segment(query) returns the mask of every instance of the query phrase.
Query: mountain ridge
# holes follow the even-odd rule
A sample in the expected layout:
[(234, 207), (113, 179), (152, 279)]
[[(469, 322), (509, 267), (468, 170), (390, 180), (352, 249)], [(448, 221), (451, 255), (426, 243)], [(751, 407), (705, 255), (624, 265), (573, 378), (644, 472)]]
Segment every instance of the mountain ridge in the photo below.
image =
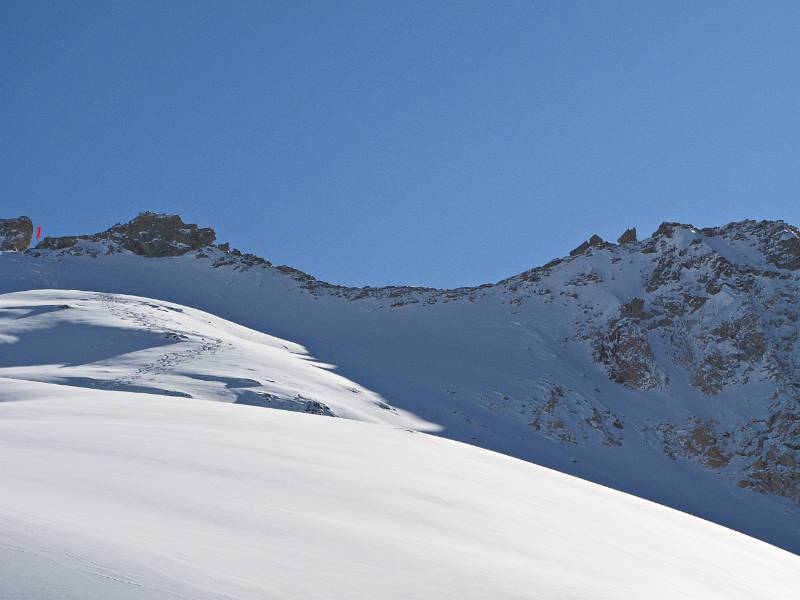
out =
[(797, 298), (800, 294), (797, 229), (781, 221), (744, 221), (702, 230), (685, 224), (665, 223), (649, 238), (617, 244), (591, 238), (572, 254), (493, 284), (447, 290), (411, 287), (353, 288), (327, 284), (299, 271), (218, 245), (187, 249), (178, 256), (150, 257), (136, 254), (113, 239), (76, 239), (61, 248), (43, 248), (0, 254), (0, 292), (56, 288), (128, 294), (161, 299), (201, 309), (265, 333), (302, 344), (314, 356), (353, 381), (379, 394), (387, 403), (440, 427), (440, 435), (534, 462), (683, 510), (800, 553), (800, 396)]
[[(767, 230), (769, 235), (782, 228), (795, 234), (783, 248), (772, 248), (773, 252), (769, 257), (775, 266), (792, 270), (800, 270), (800, 241), (792, 241), (798, 239), (798, 228), (782, 220), (750, 220), (732, 221), (722, 226), (698, 228), (691, 224), (665, 221), (647, 238), (638, 240), (636, 227), (629, 228), (622, 233), (615, 244), (595, 234), (577, 246), (566, 255), (494, 282), (450, 288), (412, 285), (377, 285), (351, 286), (324, 281), (311, 274), (287, 265), (275, 265), (267, 259), (252, 253), (244, 253), (235, 248), (231, 248), (229, 242), (214, 244), (216, 234), (213, 228), (184, 223), (179, 215), (144, 211), (126, 223), (119, 222), (103, 232), (53, 237), (47, 236), (33, 247), (29, 247), (32, 235), (28, 235), (25, 248), (12, 248), (21, 251), (48, 250), (66, 250), (73, 248), (82, 241), (111, 241), (119, 243), (121, 234), (133, 231), (140, 234), (145, 227), (158, 227), (156, 234), (164, 233), (176, 236), (171, 241), (178, 243), (166, 249), (158, 247), (154, 252), (132, 243), (117, 246), (141, 255), (154, 257), (184, 254), (208, 246), (213, 246), (232, 256), (255, 263), (267, 264), (304, 280), (311, 280), (322, 286), (355, 291), (362, 290), (390, 290), (403, 289), (419, 291), (450, 292), (481, 289), (515, 280), (554, 266), (596, 248), (642, 244), (648, 247), (658, 236), (671, 237), (676, 228), (700, 233), (712, 237), (728, 233), (732, 230), (753, 227)], [(30, 217), (22, 216), (8, 221), (30, 222)], [(185, 236), (186, 229), (191, 233)]]

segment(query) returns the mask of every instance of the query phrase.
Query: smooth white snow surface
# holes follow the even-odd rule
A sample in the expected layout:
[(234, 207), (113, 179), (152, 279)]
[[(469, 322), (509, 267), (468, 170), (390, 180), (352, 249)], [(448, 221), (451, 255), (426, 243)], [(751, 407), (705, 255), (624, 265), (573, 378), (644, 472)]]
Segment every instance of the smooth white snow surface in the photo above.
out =
[(75, 291), (41, 290), (0, 295), (0, 377), (58, 383), (82, 387), (172, 395), (324, 414), (433, 431), (435, 426), (386, 404), (380, 396), (331, 371), (329, 366), (313, 360), (301, 345), (243, 327), (210, 314), (176, 304), (139, 297)]
[(0, 407), (0, 597), (4, 600), (232, 599), (303, 598), (347, 599), (474, 598), (611, 599), (790, 599), (800, 590), (800, 558), (759, 541), (656, 504), (489, 451), (396, 427), (247, 406), (149, 394), (86, 389), (45, 383), (3, 379)]

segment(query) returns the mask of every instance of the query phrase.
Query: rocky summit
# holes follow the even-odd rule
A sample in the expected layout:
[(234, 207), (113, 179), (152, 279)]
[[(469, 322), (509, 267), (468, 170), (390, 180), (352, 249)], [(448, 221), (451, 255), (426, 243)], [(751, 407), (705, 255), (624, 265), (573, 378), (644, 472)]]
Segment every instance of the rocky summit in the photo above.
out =
[(88, 247), (91, 254), (91, 243), (87, 246), (84, 242), (112, 242), (104, 245), (104, 251), (126, 250), (145, 257), (157, 257), (178, 256), (211, 244), (215, 241), (215, 231), (210, 228), (199, 228), (196, 224), (185, 224), (180, 216), (143, 212), (127, 223), (115, 225), (106, 231), (91, 235), (59, 237), (47, 237), (37, 245), (37, 249), (64, 250), (70, 249), (79, 251)]
[(22, 216), (17, 218), (4, 219), (0, 219), (0, 251), (22, 251), (29, 247), (33, 233), (33, 225), (31, 220), (26, 216)]

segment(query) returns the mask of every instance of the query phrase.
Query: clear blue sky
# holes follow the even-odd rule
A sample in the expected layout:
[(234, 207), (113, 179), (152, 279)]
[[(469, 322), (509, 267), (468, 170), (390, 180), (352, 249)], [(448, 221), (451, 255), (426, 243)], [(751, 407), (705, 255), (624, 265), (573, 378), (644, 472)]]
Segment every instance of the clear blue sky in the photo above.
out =
[(612, 240), (629, 225), (648, 235), (665, 219), (707, 226), (745, 218), (779, 218), (800, 224), (800, 2), (470, 2), (466, 1), (166, 2), (45, 2), (4, 0), (0, 8), (0, 216), (28, 214), (51, 235), (95, 232), (147, 210), (182, 213), (186, 220), (216, 227), (220, 240), (340, 284), (406, 283), (451, 286), (494, 281), (562, 255), (594, 232)]

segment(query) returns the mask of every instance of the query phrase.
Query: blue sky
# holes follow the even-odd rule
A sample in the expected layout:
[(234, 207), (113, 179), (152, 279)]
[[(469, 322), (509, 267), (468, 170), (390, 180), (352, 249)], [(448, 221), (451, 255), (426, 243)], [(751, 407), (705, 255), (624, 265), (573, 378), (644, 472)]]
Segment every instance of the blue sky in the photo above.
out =
[(6, 2), (0, 4), (0, 216), (27, 214), (50, 235), (95, 232), (147, 210), (181, 213), (186, 220), (217, 228), (220, 240), (333, 282), (364, 285), (399, 283), (451, 286), (492, 282), (564, 254), (594, 232), (613, 240), (629, 225), (648, 235), (665, 219), (707, 226), (745, 218), (779, 218), (800, 225), (800, 2), (379, 2), (150, 2)]

